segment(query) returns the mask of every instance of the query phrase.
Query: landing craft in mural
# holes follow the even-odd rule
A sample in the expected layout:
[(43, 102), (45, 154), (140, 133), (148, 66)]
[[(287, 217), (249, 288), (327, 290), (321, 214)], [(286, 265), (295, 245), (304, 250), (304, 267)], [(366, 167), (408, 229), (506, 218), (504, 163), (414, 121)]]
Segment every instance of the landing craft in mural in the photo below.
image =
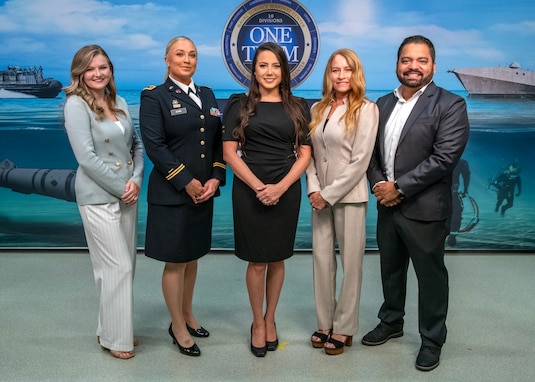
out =
[(62, 84), (58, 81), (52, 78), (43, 78), (43, 71), (42, 67), (36, 68), (31, 65), (28, 69), (24, 69), (17, 66), (8, 66), (7, 70), (0, 71), (0, 89), (34, 96), (40, 98), (56, 98), (62, 88)]
[(10, 188), (13, 191), (25, 194), (38, 194), (64, 200), (71, 202), (75, 202), (75, 191), (74, 189), (76, 170), (68, 169), (43, 169), (17, 168), (15, 164), (8, 159), (4, 159), (0, 164), (0, 187)]

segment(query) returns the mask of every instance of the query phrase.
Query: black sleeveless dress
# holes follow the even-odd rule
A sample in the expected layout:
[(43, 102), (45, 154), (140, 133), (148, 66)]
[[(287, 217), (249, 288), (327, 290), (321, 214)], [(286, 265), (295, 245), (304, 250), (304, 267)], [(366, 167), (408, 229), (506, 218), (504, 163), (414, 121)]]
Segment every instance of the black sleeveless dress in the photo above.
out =
[[(256, 197), (256, 192), (234, 175), (232, 194), (234, 225), (235, 255), (245, 261), (263, 263), (280, 261), (292, 257), (297, 226), (301, 197), (301, 180), (296, 181), (282, 196), (276, 206), (265, 206)], [(242, 158), (254, 174), (265, 184), (277, 183), (287, 174), (296, 160), (294, 149), (295, 131), (293, 122), (284, 109), (281, 102), (259, 102), (254, 115), (250, 119), (249, 124), (245, 129), (245, 144), (241, 147)], [(236, 127), (241, 103), (246, 96), (242, 94), (231, 96), (227, 103), (223, 117), (223, 141), (237, 140), (233, 137), (233, 132)], [(303, 100), (308, 122), (310, 117), (308, 108)]]

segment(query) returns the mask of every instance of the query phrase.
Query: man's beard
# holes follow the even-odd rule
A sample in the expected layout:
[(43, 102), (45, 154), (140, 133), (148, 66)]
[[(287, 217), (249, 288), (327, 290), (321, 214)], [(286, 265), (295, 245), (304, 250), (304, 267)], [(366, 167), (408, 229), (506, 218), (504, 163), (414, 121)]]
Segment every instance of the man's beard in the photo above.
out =
[[(420, 88), (426, 85), (432, 80), (433, 76), (433, 74), (431, 74), (427, 76), (423, 76), (423, 74), (419, 71), (406, 71), (401, 75), (397, 73), (398, 80), (399, 80), (401, 84), (409, 88)], [(409, 80), (405, 78), (405, 74), (407, 74), (412, 73), (410, 72), (417, 73), (422, 76), (419, 80), (415, 80), (411, 79)]]

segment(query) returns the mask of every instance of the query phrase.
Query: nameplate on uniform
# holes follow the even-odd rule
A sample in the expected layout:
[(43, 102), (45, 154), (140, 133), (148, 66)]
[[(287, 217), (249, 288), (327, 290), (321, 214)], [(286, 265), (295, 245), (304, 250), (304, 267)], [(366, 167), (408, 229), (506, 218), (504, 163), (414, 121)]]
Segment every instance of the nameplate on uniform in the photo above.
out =
[(183, 107), (183, 108), (174, 109), (170, 110), (171, 116), (173, 116), (185, 114), (187, 113), (187, 109)]

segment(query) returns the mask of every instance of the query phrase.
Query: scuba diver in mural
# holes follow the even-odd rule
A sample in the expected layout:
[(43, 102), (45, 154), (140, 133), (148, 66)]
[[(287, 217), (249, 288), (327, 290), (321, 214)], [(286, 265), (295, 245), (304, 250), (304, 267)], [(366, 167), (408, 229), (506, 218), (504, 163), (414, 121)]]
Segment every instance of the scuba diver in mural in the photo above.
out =
[[(472, 197), (468, 195), (468, 190), (470, 182), (470, 176), (471, 174), (468, 162), (464, 159), (460, 159), (453, 172), (452, 177), (452, 213), (450, 221), (450, 233), (447, 239), (447, 244), (454, 247), (457, 243), (457, 235), (460, 233), (469, 232), (476, 226), (479, 221), (479, 209), (477, 203)], [(465, 226), (461, 227), (461, 223), (463, 218), (464, 203), (464, 199), (467, 199), (470, 203), (473, 211), (473, 215)], [(461, 187), (461, 177), (462, 179), (462, 190)]]
[[(521, 184), (520, 169), (518, 161), (515, 160), (504, 170), (497, 175), (489, 184), (489, 189), (495, 190), (497, 193), (497, 200), (495, 208), (495, 212), (499, 211), (501, 206), (501, 216), (504, 216), (506, 210), (512, 208), (515, 194), (515, 186), (518, 188), (517, 197), (521, 195)], [(502, 205), (504, 201), (508, 202), (502, 206)]]

